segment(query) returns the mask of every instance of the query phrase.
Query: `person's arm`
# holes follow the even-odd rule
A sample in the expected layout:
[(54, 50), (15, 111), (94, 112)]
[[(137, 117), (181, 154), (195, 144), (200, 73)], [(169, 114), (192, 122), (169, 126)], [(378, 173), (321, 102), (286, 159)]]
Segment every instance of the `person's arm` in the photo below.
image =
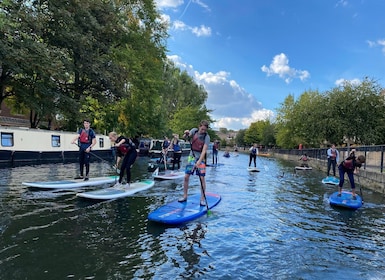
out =
[(197, 168), (201, 163), (203, 160), (204, 162), (205, 157), (208, 147), (209, 146), (205, 143), (202, 149), (202, 151), (198, 160), (196, 163)]
[(328, 158), (330, 158), (332, 156), (331, 151), (331, 149), (329, 149), (328, 148), (327, 153)]
[(71, 142), (71, 144), (75, 144), (75, 142), (79, 139), (80, 135), (80, 133), (78, 133), (73, 139)]

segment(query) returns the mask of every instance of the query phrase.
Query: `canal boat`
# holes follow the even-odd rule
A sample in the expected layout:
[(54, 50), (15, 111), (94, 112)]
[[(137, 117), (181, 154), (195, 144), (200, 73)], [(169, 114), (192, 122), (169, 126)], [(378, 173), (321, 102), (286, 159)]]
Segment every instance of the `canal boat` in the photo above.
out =
[[(36, 129), (21, 127), (0, 126), (0, 168), (27, 165), (33, 165), (51, 163), (58, 163), (77, 162), (79, 147), (71, 143), (77, 132), (70, 132), (51, 130)], [(113, 160), (111, 149), (111, 143), (107, 135), (96, 134), (96, 144), (92, 150), (93, 159), (98, 159)]]

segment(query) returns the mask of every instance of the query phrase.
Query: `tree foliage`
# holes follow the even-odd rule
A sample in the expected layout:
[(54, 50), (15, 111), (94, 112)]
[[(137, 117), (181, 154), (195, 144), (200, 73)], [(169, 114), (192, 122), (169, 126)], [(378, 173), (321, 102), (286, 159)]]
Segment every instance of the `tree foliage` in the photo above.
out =
[[(161, 19), (153, 0), (70, 0), (66, 1), (52, 0), (28, 1), (8, 0), (0, 2), (0, 104), (7, 98), (7, 103), (19, 112), (30, 112), (31, 127), (41, 126), (41, 121), (54, 121), (64, 130), (75, 130), (85, 117), (90, 118), (95, 129), (101, 132), (115, 130), (128, 136), (159, 136), (175, 130), (180, 131), (191, 125), (196, 126), (201, 119), (209, 119), (209, 112), (204, 105), (208, 93), (192, 79), (186, 72), (182, 72), (166, 58), (167, 25)], [(185, 121), (186, 112), (195, 122), (181, 122), (177, 119), (181, 116)]]
[(375, 80), (366, 78), (359, 85), (347, 82), (324, 93), (320, 93), (317, 91), (305, 91), (296, 101), (291, 94), (286, 98), (284, 102), (278, 110), (276, 127), (277, 131), (276, 137), (278, 146), (286, 148), (295, 148), (300, 143), (308, 147), (318, 147), (327, 144), (333, 143), (340, 145), (347, 143), (366, 144), (366, 145), (383, 143), (385, 136), (384, 121), (385, 108), (383, 90)]

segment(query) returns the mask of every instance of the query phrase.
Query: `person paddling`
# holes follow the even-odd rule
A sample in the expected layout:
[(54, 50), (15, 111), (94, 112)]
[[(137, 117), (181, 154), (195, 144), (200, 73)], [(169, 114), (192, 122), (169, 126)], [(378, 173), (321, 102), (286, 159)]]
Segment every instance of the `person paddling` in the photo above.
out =
[(342, 162), (341, 163), (338, 168), (339, 170), (340, 181), (339, 184), (339, 192), (338, 196), (341, 196), (345, 173), (347, 174), (350, 182), (352, 194), (352, 199), (355, 200), (356, 198), (355, 189), (354, 174), (358, 174), (359, 173), (359, 169), (366, 161), (366, 160), (365, 156), (361, 155), (360, 154), (357, 158), (355, 155), (356, 150), (354, 149), (353, 149), (349, 156)]
[[(78, 140), (79, 152), (79, 164), (80, 174), (76, 179), (84, 179), (85, 181), (89, 180), (90, 162), (91, 155), (90, 154), (91, 150), (96, 144), (96, 136), (94, 131), (90, 127), (90, 122), (88, 119), (84, 119), (83, 124), (84, 128), (79, 129), (78, 134), (74, 138), (71, 143), (74, 144)], [(84, 167), (86, 168), (85, 178), (84, 176)]]
[(206, 206), (205, 192), (206, 188), (206, 183), (205, 179), (206, 167), (205, 160), (208, 147), (210, 143), (210, 137), (207, 132), (209, 125), (207, 121), (204, 120), (200, 122), (199, 128), (194, 128), (190, 130), (186, 130), (184, 133), (184, 137), (189, 139), (191, 144), (191, 150), (188, 162), (186, 166), (185, 172), (184, 183), (184, 190), (183, 197), (178, 200), (180, 202), (187, 202), (189, 183), (190, 175), (194, 175), (194, 171), (199, 177), (201, 185), (201, 191), (200, 206)]
[[(122, 136), (118, 136), (116, 132), (109, 132), (109, 139), (114, 142), (117, 149), (117, 155), (116, 166), (118, 167), (121, 161), (119, 176), (119, 182), (114, 186), (119, 187), (129, 187), (131, 179), (131, 168), (135, 161), (137, 157), (137, 152), (136, 147), (133, 141), (129, 138)], [(125, 185), (122, 185), (123, 178), (126, 171), (127, 181)]]

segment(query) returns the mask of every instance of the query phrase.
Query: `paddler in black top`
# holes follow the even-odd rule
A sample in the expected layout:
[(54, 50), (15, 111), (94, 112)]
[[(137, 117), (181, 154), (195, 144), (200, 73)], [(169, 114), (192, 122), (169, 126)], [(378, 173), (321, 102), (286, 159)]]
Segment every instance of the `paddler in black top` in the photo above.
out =
[(83, 122), (84, 128), (79, 129), (77, 136), (73, 139), (71, 143), (75, 144), (76, 141), (80, 142), (78, 143), (79, 149), (79, 159), (80, 175), (75, 179), (83, 179), (84, 173), (84, 165), (86, 168), (86, 177), (85, 175), (84, 179), (86, 182), (89, 178), (90, 162), (90, 152), (92, 148), (96, 145), (96, 137), (94, 132), (90, 127), (90, 122), (87, 118)]
[(361, 155), (360, 154), (357, 158), (355, 155), (356, 150), (354, 149), (353, 149), (350, 154), (338, 167), (339, 171), (340, 180), (339, 185), (339, 192), (338, 196), (341, 196), (343, 184), (344, 184), (344, 177), (345, 173), (347, 173), (350, 183), (352, 191), (352, 198), (356, 200), (355, 187), (354, 178), (354, 174), (358, 174), (359, 172), (359, 168), (361, 168), (362, 164), (366, 162), (366, 160), (365, 156)]
[[(129, 138), (122, 136), (118, 136), (116, 132), (109, 132), (109, 138), (111, 142), (115, 142), (115, 146), (117, 149), (117, 157), (116, 166), (119, 166), (120, 161), (122, 161), (120, 168), (119, 180), (115, 187), (129, 187), (130, 182), (131, 178), (131, 168), (135, 161), (137, 157), (137, 152), (136, 147), (133, 141)], [(125, 170), (126, 172), (127, 180), (126, 184), (122, 185)]]
[(210, 137), (207, 132), (209, 126), (208, 122), (204, 120), (200, 122), (199, 128), (194, 128), (190, 130), (185, 130), (183, 137), (188, 138), (191, 144), (191, 150), (188, 162), (186, 166), (184, 181), (184, 192), (183, 197), (178, 200), (179, 202), (183, 202), (187, 201), (190, 175), (196, 173), (199, 177), (201, 185), (201, 191), (200, 206), (205, 206), (206, 205), (204, 193), (206, 189), (206, 185), (205, 176), (206, 169), (205, 160), (208, 147), (210, 143)]

